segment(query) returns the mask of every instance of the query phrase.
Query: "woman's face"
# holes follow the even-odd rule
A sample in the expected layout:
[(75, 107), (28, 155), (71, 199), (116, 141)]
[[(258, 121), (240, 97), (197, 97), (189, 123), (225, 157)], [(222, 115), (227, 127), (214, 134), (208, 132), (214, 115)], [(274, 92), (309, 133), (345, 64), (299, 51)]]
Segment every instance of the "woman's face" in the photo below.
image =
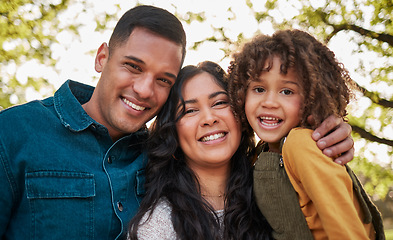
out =
[(229, 99), (225, 90), (215, 83), (213, 76), (205, 72), (203, 72), (187, 80), (183, 85), (182, 94), (185, 101), (185, 114), (176, 124), (180, 146), (186, 157), (187, 164), (194, 170), (197, 168), (209, 168), (228, 167), (231, 158), (234, 154), (239, 146), (241, 138), (241, 128), (240, 124), (235, 118), (229, 103)]

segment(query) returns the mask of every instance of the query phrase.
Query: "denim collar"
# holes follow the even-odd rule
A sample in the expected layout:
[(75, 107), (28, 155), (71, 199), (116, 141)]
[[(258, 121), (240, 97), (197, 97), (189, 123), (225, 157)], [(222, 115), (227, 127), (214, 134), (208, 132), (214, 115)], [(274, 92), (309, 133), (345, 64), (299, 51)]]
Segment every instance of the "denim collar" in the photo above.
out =
[(91, 98), (95, 87), (90, 86), (70, 80), (68, 80), (54, 93), (54, 106), (62, 124), (67, 128), (73, 131), (77, 132), (82, 131), (89, 127), (91, 124), (96, 123), (85, 111), (81, 105), (85, 103)]
[[(54, 106), (57, 113), (61, 122), (64, 126), (72, 131), (77, 132), (82, 131), (86, 129), (91, 125), (95, 125), (98, 131), (107, 133), (106, 127), (98, 123), (88, 115), (85, 111), (82, 106), (85, 103), (90, 100), (94, 90), (94, 87), (87, 85), (72, 80), (68, 80), (54, 93)], [(136, 132), (125, 137), (127, 138), (131, 136), (138, 137), (146, 138), (148, 130), (145, 124)]]

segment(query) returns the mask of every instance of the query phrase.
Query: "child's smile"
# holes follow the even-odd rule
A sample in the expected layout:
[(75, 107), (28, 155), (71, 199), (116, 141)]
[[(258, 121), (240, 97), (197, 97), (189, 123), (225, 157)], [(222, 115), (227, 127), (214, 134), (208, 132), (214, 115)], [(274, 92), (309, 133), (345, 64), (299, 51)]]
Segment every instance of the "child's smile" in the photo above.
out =
[[(293, 68), (288, 69), (287, 74), (283, 74), (280, 70), (281, 62), (278, 57), (274, 57), (270, 71), (263, 71), (260, 75), (258, 81), (252, 81), (248, 87), (246, 96), (245, 107), (246, 115), (249, 123), (260, 139), (266, 142), (277, 145), (282, 137), (286, 136), (292, 128), (298, 126), (300, 119), (300, 111), (302, 103), (301, 89), (298, 82), (296, 73)], [(266, 64), (265, 69), (269, 66)]]
[(282, 119), (274, 117), (266, 116), (261, 116), (260, 119), (261, 124), (267, 127), (274, 127), (278, 125), (282, 122)]

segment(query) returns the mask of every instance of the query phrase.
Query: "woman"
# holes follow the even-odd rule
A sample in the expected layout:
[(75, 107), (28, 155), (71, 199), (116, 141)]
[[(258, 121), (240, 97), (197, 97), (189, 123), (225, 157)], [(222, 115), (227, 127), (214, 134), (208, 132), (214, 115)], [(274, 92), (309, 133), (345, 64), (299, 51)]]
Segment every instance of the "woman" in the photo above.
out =
[(197, 66), (188, 66), (182, 69), (167, 101), (157, 117), (152, 129), (151, 137), (148, 145), (149, 161), (146, 170), (146, 183), (147, 193), (142, 202), (138, 212), (131, 222), (129, 235), (130, 239), (244, 239), (268, 239), (270, 235), (270, 228), (256, 206), (252, 192), (252, 173), (250, 161), (247, 157), (254, 144), (249, 135), (242, 131), (240, 123), (234, 116), (230, 106), (227, 91), (227, 78), (225, 73), (218, 64), (210, 62), (205, 62)]

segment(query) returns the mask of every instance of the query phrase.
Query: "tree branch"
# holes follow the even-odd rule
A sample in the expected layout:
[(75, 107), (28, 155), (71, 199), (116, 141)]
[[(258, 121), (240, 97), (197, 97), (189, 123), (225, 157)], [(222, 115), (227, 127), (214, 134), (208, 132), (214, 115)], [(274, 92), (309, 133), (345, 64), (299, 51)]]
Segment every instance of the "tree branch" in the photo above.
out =
[(393, 101), (385, 100), (387, 99), (380, 98), (378, 93), (368, 91), (366, 88), (362, 87), (361, 86), (357, 84), (358, 87), (363, 94), (363, 95), (367, 97), (374, 103), (387, 108), (393, 108)]
[(367, 36), (373, 39), (376, 39), (380, 41), (388, 43), (391, 46), (393, 46), (393, 35), (388, 34), (384, 33), (378, 33), (374, 31), (369, 30), (353, 24), (348, 24), (346, 23), (338, 25), (333, 24), (325, 22), (326, 23), (334, 28), (334, 31), (327, 37), (329, 38), (341, 31), (346, 30), (351, 30), (360, 34), (360, 35)]
[(358, 133), (361, 137), (373, 142), (376, 142), (390, 146), (392, 146), (393, 148), (393, 141), (388, 139), (380, 138), (374, 135), (360, 127), (352, 124), (350, 124), (352, 128), (353, 132), (354, 132)]
[(393, 46), (393, 36), (389, 34), (383, 33), (379, 33), (365, 29), (356, 25), (351, 24), (350, 26), (349, 24), (349, 29), (359, 33), (359, 34), (368, 36), (371, 38), (379, 40), (379, 41), (388, 43), (391, 46)]

